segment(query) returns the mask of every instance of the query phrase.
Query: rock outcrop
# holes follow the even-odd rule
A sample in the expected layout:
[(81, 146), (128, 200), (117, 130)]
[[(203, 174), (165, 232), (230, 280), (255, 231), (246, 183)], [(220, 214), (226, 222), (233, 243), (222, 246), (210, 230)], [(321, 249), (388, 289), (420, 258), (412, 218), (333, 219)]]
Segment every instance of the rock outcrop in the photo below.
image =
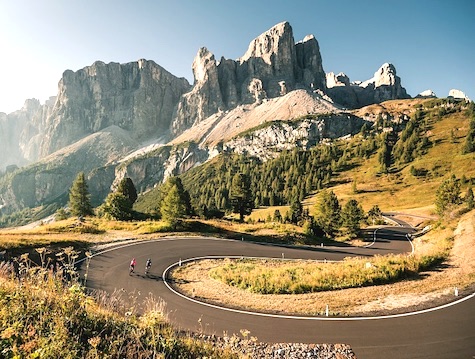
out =
[(311, 116), (298, 121), (287, 122), (283, 121), (276, 121), (263, 128), (254, 131), (238, 137), (227, 142), (223, 145), (223, 149), (227, 151), (254, 156), (264, 160), (275, 157), (283, 150), (290, 150), (294, 148), (299, 148), (308, 149), (325, 140), (338, 138), (358, 133), (363, 125), (366, 121), (353, 115), (343, 113), (341, 114), (323, 115), (315, 117)]
[(451, 97), (457, 99), (462, 99), (467, 101), (471, 101), (471, 100), (463, 91), (456, 89), (451, 89), (449, 92), (448, 98), (449, 97)]
[(144, 192), (161, 183), (169, 177), (181, 174), (187, 171), (191, 168), (208, 160), (209, 156), (207, 149), (199, 148), (195, 143), (191, 142), (185, 145), (175, 146), (163, 146), (150, 153), (130, 159), (121, 163), (115, 167), (115, 177), (111, 187), (117, 186), (120, 181), (125, 177), (130, 177), (139, 192)]
[(340, 112), (326, 97), (314, 92), (309, 92), (303, 89), (299, 89), (290, 92), (286, 95), (251, 104), (243, 105), (238, 106), (232, 110), (217, 113), (188, 129), (172, 141), (173, 144), (177, 144), (192, 141), (203, 147), (211, 147), (220, 142), (225, 142), (238, 135), (243, 132), (250, 130), (265, 123), (280, 120), (289, 120), (294, 119), (308, 115), (336, 113)]
[(430, 89), (423, 91), (416, 96), (416, 98), (435, 98), (437, 97), (435, 93), (435, 92)]
[(400, 77), (397, 76), (395, 66), (386, 62), (377, 70), (372, 78), (363, 82), (350, 83), (348, 77), (341, 73), (337, 75), (330, 73), (327, 76), (327, 92), (334, 101), (348, 108), (355, 109), (371, 104), (394, 99), (405, 99), (410, 97), (402, 86)]
[(325, 77), (318, 43), (314, 36), (308, 36), (302, 41), (295, 45), (292, 28), (288, 22), (282, 22), (251, 41), (245, 54), (237, 60), (221, 59), (218, 64), (211, 52), (205, 48), (200, 49), (193, 63), (194, 85), (192, 91), (183, 96), (178, 106), (175, 118), (172, 125), (172, 134), (178, 135), (187, 129), (196, 125), (208, 117), (220, 111), (226, 111), (243, 104), (260, 103), (266, 99), (282, 96), (298, 88), (326, 90)]

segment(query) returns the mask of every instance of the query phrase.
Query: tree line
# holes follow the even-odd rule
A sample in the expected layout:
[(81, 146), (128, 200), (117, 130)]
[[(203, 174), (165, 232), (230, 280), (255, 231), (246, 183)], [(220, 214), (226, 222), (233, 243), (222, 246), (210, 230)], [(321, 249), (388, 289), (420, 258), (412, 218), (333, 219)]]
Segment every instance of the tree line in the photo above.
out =
[[(358, 160), (363, 160), (378, 152), (382, 172), (386, 172), (391, 164), (407, 164), (424, 153), (431, 142), (426, 134), (435, 109), (420, 106), (403, 128), (399, 130), (396, 123), (393, 130), (380, 133), (365, 126), (361, 130), (361, 135), (347, 141), (334, 141), (316, 146), (308, 150), (296, 148), (282, 151), (276, 158), (264, 162), (255, 157), (226, 153), (180, 176), (170, 178), (163, 184), (137, 200), (137, 192), (130, 178), (124, 178), (115, 190), (108, 195), (104, 203), (95, 211), (100, 215), (121, 220), (126, 220), (148, 216), (170, 220), (186, 216), (199, 216), (204, 218), (221, 217), (228, 213), (238, 213), (241, 221), (254, 208), (261, 206), (274, 206), (287, 205), (291, 207), (287, 214), (274, 213), (274, 219), (291, 223), (303, 223), (312, 231), (319, 226), (319, 230), (329, 235), (332, 231), (325, 222), (310, 218), (301, 207), (302, 200), (311, 193), (330, 187), (336, 173), (356, 165)], [(341, 215), (340, 219), (331, 221), (336, 225), (345, 223), (346, 228), (357, 228), (347, 219), (350, 212), (355, 219), (362, 216), (357, 203), (351, 199), (346, 205), (350, 206), (345, 215)], [(467, 110), (471, 116), (466, 142), (471, 144), (475, 137), (475, 122), (474, 107), (472, 103)], [(71, 189), (70, 203), (78, 202), (76, 185), (84, 182), (83, 173)], [(86, 208), (81, 212), (89, 214), (92, 209)], [(72, 214), (78, 212), (70, 205)], [(386, 127), (391, 124), (387, 120)]]

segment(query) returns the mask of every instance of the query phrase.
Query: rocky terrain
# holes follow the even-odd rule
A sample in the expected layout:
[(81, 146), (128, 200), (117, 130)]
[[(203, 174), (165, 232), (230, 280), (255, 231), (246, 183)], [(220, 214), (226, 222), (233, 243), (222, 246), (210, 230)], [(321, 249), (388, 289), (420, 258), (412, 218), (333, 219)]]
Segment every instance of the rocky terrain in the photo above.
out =
[(336, 75), (330, 72), (327, 76), (328, 95), (338, 103), (349, 109), (359, 108), (371, 104), (394, 99), (401, 99), (410, 98), (406, 91), (401, 85), (401, 79), (397, 76), (395, 66), (386, 62), (375, 72), (373, 78), (363, 82), (350, 82), (349, 78), (343, 73)]
[[(222, 58), (218, 61), (210, 51), (204, 47), (199, 49), (192, 65), (194, 82), (191, 86), (186, 79), (176, 77), (152, 61), (144, 60), (123, 64), (98, 62), (77, 71), (66, 70), (58, 84), (58, 94), (42, 105), (36, 100), (28, 100), (22, 109), (11, 114), (0, 113), (0, 140), (4, 147), (0, 161), (0, 171), (7, 173), (0, 181), (0, 209), (5, 213), (56, 201), (64, 202), (71, 182), (79, 171), (86, 172), (92, 196), (98, 203), (107, 195), (112, 185), (125, 176), (131, 177), (139, 190), (144, 191), (163, 181), (169, 175), (181, 173), (223, 151), (259, 153), (265, 159), (267, 151), (287, 146), (308, 146), (327, 137), (336, 138), (354, 133), (363, 122), (360, 117), (343, 113), (344, 109), (408, 96), (392, 64), (384, 64), (371, 79), (361, 83), (351, 83), (345, 75), (324, 74), (318, 42), (312, 34), (295, 43), (292, 28), (288, 22), (282, 22), (252, 40), (245, 54), (236, 60)], [(297, 124), (267, 127), (265, 136), (251, 134), (252, 129), (265, 124), (302, 118), (314, 114), (314, 122), (301, 122)], [(235, 138), (245, 131), (248, 137)]]

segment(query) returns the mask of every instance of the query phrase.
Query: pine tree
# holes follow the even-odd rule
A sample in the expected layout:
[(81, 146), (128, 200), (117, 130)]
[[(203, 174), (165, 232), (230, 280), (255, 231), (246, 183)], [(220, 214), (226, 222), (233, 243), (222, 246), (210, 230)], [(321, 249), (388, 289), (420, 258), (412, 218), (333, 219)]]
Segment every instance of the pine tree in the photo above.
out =
[(276, 222), (281, 223), (282, 223), (282, 220), (283, 222), (282, 216), (279, 210), (277, 208), (274, 212), (273, 220)]
[(82, 217), (94, 214), (92, 208), (90, 201), (90, 195), (88, 191), (88, 187), (86, 182), (84, 173), (80, 172), (77, 176), (72, 185), (69, 192), (69, 206), (71, 214), (75, 216)]
[(350, 199), (344, 206), (341, 214), (342, 216), (343, 225), (347, 227), (350, 236), (354, 236), (359, 232), (361, 222), (364, 218), (364, 211), (359, 203), (354, 199)]
[(475, 128), (471, 128), (475, 126), (475, 120), (472, 119), (471, 124), (472, 125), (467, 134), (462, 150), (462, 154), (466, 154), (468, 153), (475, 152)]
[(137, 191), (133, 182), (130, 177), (124, 177), (120, 182), (117, 188), (116, 192), (121, 194), (125, 196), (128, 200), (132, 206), (138, 198)]
[(388, 172), (388, 169), (390, 165), (390, 158), (391, 152), (388, 146), (385, 141), (383, 144), (379, 153), (379, 158), (380, 168), (381, 172), (386, 173)]
[(435, 206), (436, 204), (436, 210), (439, 215), (443, 215), (447, 211), (453, 206), (460, 203), (460, 181), (454, 175), (442, 182), (437, 190), (436, 195)]
[(472, 187), (468, 188), (467, 193), (465, 197), (465, 201), (469, 210), (471, 210), (474, 208), (475, 208), (474, 196), (472, 188), (470, 188)]
[(240, 218), (240, 222), (244, 222), (244, 216), (251, 213), (253, 206), (252, 193), (251, 193), (249, 176), (243, 173), (238, 173), (233, 177), (230, 192), (230, 197), (232, 208), (234, 213), (238, 213)]
[(166, 193), (163, 198), (160, 204), (160, 211), (162, 219), (171, 223), (175, 228), (178, 219), (183, 217), (186, 213), (186, 206), (181, 197), (180, 192), (177, 185), (173, 184)]
[(368, 217), (372, 222), (374, 226), (376, 220), (380, 219), (382, 215), (382, 213), (378, 205), (374, 205), (368, 212)]
[(295, 197), (290, 206), (290, 211), (289, 215), (291, 223), (296, 224), (297, 224), (302, 220), (303, 208), (301, 203), (299, 199)]
[[(159, 203), (160, 208), (165, 199), (170, 191), (175, 187), (179, 197), (181, 205), (183, 205), (185, 209), (184, 215), (190, 215), (193, 213), (193, 209), (191, 205), (190, 195), (189, 195), (188, 191), (185, 191), (181, 180), (179, 177), (169, 177), (165, 183), (161, 186), (160, 190)], [(161, 213), (161, 207), (160, 210)]]
[(119, 192), (111, 192), (107, 197), (104, 204), (101, 208), (105, 215), (113, 219), (123, 221), (132, 219), (132, 206), (129, 198), (123, 194)]
[(341, 223), (341, 207), (338, 200), (337, 196), (331, 191), (324, 190), (322, 193), (320, 202), (317, 205), (317, 215), (316, 222), (328, 236), (332, 236), (340, 227)]

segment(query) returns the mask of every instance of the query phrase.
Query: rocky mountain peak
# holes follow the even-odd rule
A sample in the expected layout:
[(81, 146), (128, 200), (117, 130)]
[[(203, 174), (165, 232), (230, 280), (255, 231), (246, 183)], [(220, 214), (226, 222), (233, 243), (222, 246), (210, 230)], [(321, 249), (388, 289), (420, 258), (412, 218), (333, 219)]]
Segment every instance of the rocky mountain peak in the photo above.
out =
[(168, 131), (176, 105), (183, 94), (190, 90), (190, 86), (185, 79), (176, 77), (152, 61), (142, 59), (138, 61), (122, 64), (112, 62), (108, 64), (98, 61), (89, 66), (74, 72), (70, 70), (65, 71), (59, 84), (57, 101), (51, 114), (47, 119), (45, 133), (42, 140), (40, 155), (44, 156), (73, 143), (82, 138), (110, 126), (115, 125), (130, 132), (131, 136), (139, 142)]
[(274, 61), (271, 57), (276, 56), (281, 58), (285, 58), (290, 61), (292, 60), (292, 50), (294, 46), (294, 41), (292, 28), (288, 22), (281, 22), (262, 34), (260, 35), (250, 42), (248, 49), (244, 55), (239, 60), (240, 63), (246, 62), (251, 58), (261, 58), (265, 63), (270, 64)]
[(326, 84), (328, 88), (332, 88), (338, 86), (350, 86), (350, 80), (348, 76), (342, 72), (339, 73), (335, 75), (332, 71), (326, 75)]
[(410, 98), (405, 89), (401, 84), (401, 79), (396, 74), (396, 69), (394, 65), (389, 63), (384, 63), (374, 74), (372, 78), (363, 82), (358, 82), (350, 83), (349, 78), (342, 73), (335, 75), (332, 72), (326, 75), (329, 96), (336, 102), (348, 108), (357, 108), (372, 104), (394, 99), (401, 99)]
[(448, 96), (457, 99), (463, 99), (467, 101), (471, 101), (469, 97), (462, 91), (457, 89), (451, 89)]
[(375, 87), (378, 87), (384, 85), (390, 86), (394, 86), (396, 84), (397, 78), (396, 73), (396, 69), (393, 64), (388, 63), (384, 63), (375, 73), (373, 79), (374, 79)]
[(374, 74), (374, 76), (370, 79), (365, 81), (360, 84), (361, 87), (366, 87), (371, 85), (375, 87), (384, 86), (395, 86), (397, 79), (396, 73), (396, 69), (393, 64), (388, 63), (384, 63)]
[(202, 82), (206, 80), (210, 71), (216, 71), (216, 63), (214, 55), (205, 47), (199, 48), (199, 50), (194, 60), (192, 65), (192, 69), (194, 76), (195, 83)]
[(245, 54), (237, 60), (233, 60), (222, 58), (219, 63), (215, 60), (214, 55), (205, 48), (200, 49), (193, 63), (193, 70), (195, 81), (192, 91), (182, 96), (172, 126), (172, 134), (177, 135), (219, 111), (231, 110), (240, 105), (259, 103), (265, 100), (282, 96), (298, 88), (326, 90), (325, 75), (318, 43), (313, 35), (307, 35), (303, 41), (295, 43), (292, 28), (288, 22), (282, 22), (263, 33), (251, 41)]
[(430, 89), (423, 91), (416, 96), (416, 97), (429, 98), (435, 98), (437, 97), (435, 93), (435, 92)]

